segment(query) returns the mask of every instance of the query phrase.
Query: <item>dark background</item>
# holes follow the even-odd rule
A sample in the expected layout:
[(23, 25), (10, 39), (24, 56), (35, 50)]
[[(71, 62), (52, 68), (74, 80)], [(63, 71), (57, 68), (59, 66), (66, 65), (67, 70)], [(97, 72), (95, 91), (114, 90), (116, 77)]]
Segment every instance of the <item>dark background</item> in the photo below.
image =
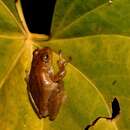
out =
[(57, 0), (21, 0), (22, 5), (25, 18), (27, 24), (30, 31), (34, 33), (45, 34), (49, 35), (51, 33), (50, 31), (52, 18), (55, 5), (56, 1)]

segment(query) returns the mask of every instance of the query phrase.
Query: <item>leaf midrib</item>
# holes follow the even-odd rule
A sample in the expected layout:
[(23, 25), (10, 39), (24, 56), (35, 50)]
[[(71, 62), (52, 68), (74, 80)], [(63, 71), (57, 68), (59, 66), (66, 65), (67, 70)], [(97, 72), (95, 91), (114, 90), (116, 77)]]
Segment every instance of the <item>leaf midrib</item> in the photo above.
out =
[(124, 39), (123, 38), (130, 40), (130, 37), (126, 35), (114, 34), (97, 34), (95, 35), (90, 35), (78, 37), (65, 38), (61, 38), (53, 39), (47, 42), (50, 43), (54, 42), (58, 42), (61, 41), (59, 42), (71, 40), (75, 40), (88, 39), (86, 38), (90, 39), (88, 38), (101, 37), (116, 37)]
[(16, 36), (18, 35), (14, 36), (4, 35), (0, 35), (0, 38), (9, 39), (16, 39), (17, 40), (22, 39), (20, 40), (24, 39), (24, 36), (20, 35), (22, 36)]

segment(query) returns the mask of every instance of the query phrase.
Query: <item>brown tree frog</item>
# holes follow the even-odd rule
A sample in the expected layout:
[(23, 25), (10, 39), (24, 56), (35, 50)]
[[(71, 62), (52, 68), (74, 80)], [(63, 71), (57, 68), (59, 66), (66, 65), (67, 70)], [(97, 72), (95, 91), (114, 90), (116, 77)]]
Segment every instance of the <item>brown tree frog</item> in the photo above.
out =
[(54, 74), (52, 64), (52, 59), (53, 57), (51, 48), (47, 47), (43, 48), (34, 50), (33, 55), (32, 63), (28, 81), (28, 87), (27, 87), (29, 99), (31, 103), (34, 110), (37, 114), (40, 119), (42, 118), (49, 117), (49, 118), (51, 121), (55, 119), (58, 113), (62, 103), (65, 97), (64, 91), (64, 87), (63, 78), (65, 77), (66, 73), (65, 67), (68, 62), (69, 62), (70, 58), (67, 60), (65, 60), (61, 59), (61, 52), (59, 52), (59, 59), (57, 62), (57, 63), (59, 70), (56, 74)]

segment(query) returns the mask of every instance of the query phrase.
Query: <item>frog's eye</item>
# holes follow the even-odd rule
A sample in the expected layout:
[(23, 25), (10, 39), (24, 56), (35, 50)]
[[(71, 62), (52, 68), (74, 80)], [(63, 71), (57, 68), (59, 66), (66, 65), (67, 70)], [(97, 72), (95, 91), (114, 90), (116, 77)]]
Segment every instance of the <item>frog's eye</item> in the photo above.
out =
[(48, 62), (48, 58), (49, 58), (48, 54), (45, 54), (45, 56), (44, 54), (42, 58), (43, 62), (47, 63)]

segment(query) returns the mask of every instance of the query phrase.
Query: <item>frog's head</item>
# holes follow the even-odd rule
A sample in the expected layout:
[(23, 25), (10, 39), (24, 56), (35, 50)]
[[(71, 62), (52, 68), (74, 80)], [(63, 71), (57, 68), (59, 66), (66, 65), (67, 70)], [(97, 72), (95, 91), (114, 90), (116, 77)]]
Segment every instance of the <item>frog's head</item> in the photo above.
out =
[(47, 47), (40, 49), (36, 49), (33, 53), (33, 60), (37, 62), (39, 65), (39, 63), (45, 66), (49, 66), (47, 67), (51, 66), (52, 62), (52, 52), (51, 48)]

